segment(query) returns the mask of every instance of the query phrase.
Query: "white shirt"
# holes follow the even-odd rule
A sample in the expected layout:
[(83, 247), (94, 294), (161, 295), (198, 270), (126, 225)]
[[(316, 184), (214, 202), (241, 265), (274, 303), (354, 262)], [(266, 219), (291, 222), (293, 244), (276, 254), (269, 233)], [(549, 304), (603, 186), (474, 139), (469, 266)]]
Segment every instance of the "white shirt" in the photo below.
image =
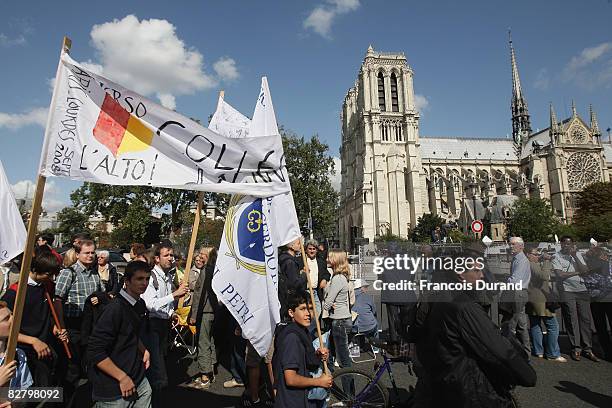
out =
[[(148, 287), (141, 297), (145, 302), (146, 306), (150, 313), (150, 317), (162, 319), (170, 319), (174, 311), (174, 298), (172, 294), (171, 277), (166, 273), (157, 265), (153, 268)], [(159, 289), (156, 290), (154, 284), (156, 276)]]
[(311, 259), (307, 256), (307, 262), (309, 270), (309, 272), (311, 287), (316, 290), (318, 286), (318, 266), (317, 259)]
[(122, 296), (129, 302), (131, 306), (133, 306), (137, 303), (137, 299), (133, 298), (127, 291), (122, 288), (119, 293)]

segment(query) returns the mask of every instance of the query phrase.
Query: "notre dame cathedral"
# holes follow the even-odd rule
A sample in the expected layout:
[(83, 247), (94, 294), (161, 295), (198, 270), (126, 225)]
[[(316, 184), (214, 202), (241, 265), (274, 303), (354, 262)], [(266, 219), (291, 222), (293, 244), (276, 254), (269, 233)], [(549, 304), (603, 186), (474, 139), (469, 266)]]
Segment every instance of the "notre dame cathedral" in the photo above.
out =
[(514, 48), (510, 40), (512, 76), (512, 98), (511, 103), (512, 139), (490, 138), (436, 138), (419, 135), (419, 113), (415, 105), (413, 74), (404, 54), (377, 52), (369, 46), (355, 84), (346, 94), (341, 115), (342, 129), (341, 160), (341, 207), (338, 220), (338, 233), (341, 246), (352, 249), (358, 237), (368, 238), (371, 242), (378, 236), (389, 233), (406, 238), (421, 215), (428, 213), (436, 214), (449, 222), (454, 222), (466, 233), (474, 219), (484, 220), (487, 232), (493, 240), (504, 240), (506, 220), (513, 202), (520, 197), (538, 197), (548, 199), (559, 218), (565, 222), (572, 221), (577, 193), (589, 184), (598, 181), (610, 181), (612, 176), (612, 144), (609, 137), (604, 142), (593, 107), (589, 107), (590, 115), (588, 122), (579, 116), (573, 103), (571, 117), (559, 121), (551, 104), (549, 128), (533, 133), (525, 96), (522, 92)]

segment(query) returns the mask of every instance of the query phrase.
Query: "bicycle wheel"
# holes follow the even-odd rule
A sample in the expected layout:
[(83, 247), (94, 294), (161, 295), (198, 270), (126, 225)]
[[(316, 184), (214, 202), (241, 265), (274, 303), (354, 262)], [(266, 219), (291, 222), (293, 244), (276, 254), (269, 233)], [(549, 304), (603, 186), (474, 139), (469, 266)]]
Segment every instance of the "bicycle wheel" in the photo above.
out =
[(334, 371), (333, 376), (333, 382), (330, 393), (329, 407), (374, 408), (387, 408), (389, 405), (389, 398), (388, 391), (384, 385), (379, 382), (374, 382), (372, 375), (362, 370), (348, 367)]

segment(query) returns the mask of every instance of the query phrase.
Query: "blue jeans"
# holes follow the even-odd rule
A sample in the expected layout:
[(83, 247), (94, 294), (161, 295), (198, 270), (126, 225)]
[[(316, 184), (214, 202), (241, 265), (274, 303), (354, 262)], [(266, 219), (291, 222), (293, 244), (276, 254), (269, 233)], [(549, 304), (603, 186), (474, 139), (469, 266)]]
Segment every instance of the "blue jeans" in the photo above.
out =
[[(352, 366), (352, 360), (351, 360), (348, 346), (349, 342), (349, 335), (352, 330), (352, 322), (350, 317), (345, 319), (332, 319), (332, 328), (331, 333), (335, 349), (335, 354), (341, 368), (350, 367)], [(353, 381), (349, 378), (342, 378), (342, 388), (346, 395), (354, 395), (354, 386)]]
[[(530, 316), (530, 331), (532, 339), (532, 353), (535, 355), (546, 355), (547, 358), (556, 358), (560, 356), (560, 350), (558, 342), (559, 330), (558, 322), (555, 316), (549, 317)], [(546, 336), (543, 335), (541, 327), (541, 321), (544, 321), (547, 333)]]
[(112, 401), (97, 401), (95, 407), (98, 408), (150, 408), (151, 406), (152, 391), (148, 381), (146, 377), (138, 384), (137, 389), (138, 398), (134, 401), (128, 401), (122, 398)]

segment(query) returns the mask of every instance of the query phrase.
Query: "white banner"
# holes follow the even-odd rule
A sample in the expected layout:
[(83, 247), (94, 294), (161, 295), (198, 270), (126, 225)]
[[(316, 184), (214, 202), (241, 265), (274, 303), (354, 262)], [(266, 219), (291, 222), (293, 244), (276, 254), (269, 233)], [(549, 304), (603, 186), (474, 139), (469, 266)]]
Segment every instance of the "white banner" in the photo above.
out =
[(250, 139), (222, 136), (175, 112), (167, 109), (82, 67), (67, 55), (62, 54), (42, 152), (40, 170), (42, 175), (115, 185), (146, 185), (267, 197), (290, 191), (284, 159), (281, 139), (279, 134), (261, 137), (254, 144)]
[(22, 219), (18, 209), (14, 195), (5, 173), (2, 163), (0, 162), (0, 255), (0, 264), (5, 263), (23, 252), (26, 242), (26, 230)]
[[(280, 321), (280, 304), (278, 298), (278, 259), (277, 248), (301, 236), (291, 192), (263, 199), (250, 196), (233, 196), (227, 214), (212, 286), (219, 299), (226, 305), (242, 328), (243, 336), (248, 339), (261, 356), (265, 355), (270, 346), (275, 328)], [(236, 134), (252, 137), (279, 134), (266, 78), (264, 76), (252, 122), (220, 98), (218, 107), (210, 123), (223, 135)]]

